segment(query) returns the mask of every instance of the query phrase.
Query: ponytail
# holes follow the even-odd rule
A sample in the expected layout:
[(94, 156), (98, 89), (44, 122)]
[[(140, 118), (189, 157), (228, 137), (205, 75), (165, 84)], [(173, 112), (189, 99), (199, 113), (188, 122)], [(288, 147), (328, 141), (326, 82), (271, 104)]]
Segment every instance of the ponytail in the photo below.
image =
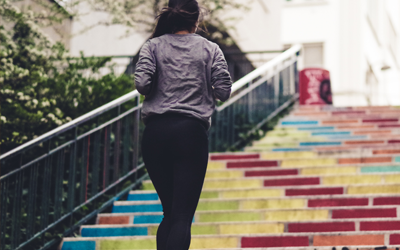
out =
[(156, 18), (157, 23), (151, 38), (159, 37), (165, 34), (173, 34), (179, 31), (186, 30), (190, 32), (195, 28), (200, 16), (200, 8), (196, 0), (170, 0), (168, 7), (163, 8), (160, 13)]

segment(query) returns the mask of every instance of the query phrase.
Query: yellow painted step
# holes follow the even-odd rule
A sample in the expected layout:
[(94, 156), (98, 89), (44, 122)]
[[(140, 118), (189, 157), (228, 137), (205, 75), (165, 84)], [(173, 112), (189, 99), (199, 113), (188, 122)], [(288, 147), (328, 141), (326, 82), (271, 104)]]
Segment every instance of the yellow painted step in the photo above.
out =
[(236, 237), (206, 237), (202, 238), (192, 238), (190, 246), (190, 249), (203, 249), (222, 248), (234, 248), (238, 247), (240, 238)]
[(370, 185), (366, 186), (349, 186), (347, 189), (347, 194), (400, 194), (400, 185)]
[(203, 189), (220, 189), (241, 188), (258, 188), (263, 187), (263, 181), (260, 179), (242, 179), (240, 180), (218, 180), (214, 181), (214, 180), (205, 181), (203, 187)]
[(300, 170), (300, 174), (304, 176), (315, 175), (322, 175), (351, 174), (353, 175), (358, 173), (358, 167), (354, 166), (348, 166), (344, 167), (327, 167), (307, 168), (303, 168)]
[(247, 200), (241, 201), (241, 208), (244, 209), (282, 209), (299, 208), (303, 208), (307, 207), (307, 200), (303, 199), (277, 199), (275, 200)]
[(282, 160), (281, 163), (281, 167), (285, 168), (290, 167), (300, 167), (298, 168), (305, 167), (314, 167), (329, 166), (336, 165), (337, 163), (337, 159), (331, 158), (321, 158), (319, 159), (300, 159), (286, 160)]
[(240, 178), (244, 177), (244, 171), (236, 170), (228, 170), (218, 171), (214, 171), (210, 170), (212, 171), (207, 171), (206, 174), (205, 178), (209, 179), (222, 178)]
[(305, 159), (313, 158), (317, 157), (317, 154), (314, 152), (310, 152), (304, 151), (306, 152), (268, 152), (262, 153), (260, 154), (260, 158), (266, 160), (271, 160), (288, 159), (292, 158)]
[(268, 221), (301, 221), (322, 220), (327, 220), (329, 217), (329, 210), (287, 210), (283, 211), (267, 211), (265, 214), (265, 220)]
[(247, 223), (243, 224), (223, 224), (219, 226), (219, 227), (220, 234), (272, 234), (283, 233), (284, 231), (284, 224), (282, 223), (270, 224), (272, 223), (262, 223), (252, 224)]
[(280, 197), (284, 196), (284, 190), (276, 189), (255, 189), (251, 190), (241, 190), (225, 191), (221, 191), (220, 193), (220, 197), (223, 198), (265, 198)]
[(327, 186), (332, 185), (347, 185), (366, 184), (378, 184), (382, 183), (382, 179), (383, 179), (381, 175), (368, 175), (350, 176), (346, 176), (340, 175), (342, 176), (331, 176), (323, 177), (322, 180), (322, 184)]

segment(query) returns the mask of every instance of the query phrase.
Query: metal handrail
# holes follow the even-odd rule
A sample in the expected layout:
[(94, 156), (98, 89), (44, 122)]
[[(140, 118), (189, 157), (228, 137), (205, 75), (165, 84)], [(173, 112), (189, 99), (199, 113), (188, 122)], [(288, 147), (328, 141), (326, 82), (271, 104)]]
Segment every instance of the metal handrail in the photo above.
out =
[[(139, 92), (135, 90), (123, 96), (42, 135), (0, 156), (1, 161), (11, 166), (0, 179), (0, 222), (0, 237), (4, 246), (5, 225), (12, 225), (11, 245), (24, 250), (33, 240), (44, 239), (44, 233), (68, 217), (70, 229), (62, 234), (65, 235), (99, 211), (87, 215), (77, 223), (73, 223), (73, 215), (85, 204), (99, 200), (109, 190), (120, 190), (124, 181), (130, 179), (136, 186), (145, 177), (140, 158), (141, 152), (139, 141), (140, 114)], [(217, 108), (213, 115), (213, 125), (210, 130), (210, 151), (224, 151), (241, 140), (240, 133), (256, 129), (273, 117), (297, 98), (297, 57), (302, 46), (296, 45), (235, 82), (232, 87), (232, 93), (238, 92), (222, 105)], [(27, 230), (26, 236), (21, 236), (20, 231), (22, 206), (27, 207), (27, 220), (23, 222)], [(122, 113), (120, 109), (121, 105), (135, 99), (135, 106)], [(21, 199), (23, 195), (22, 188), (28, 186), (29, 201)], [(111, 117), (105, 112), (118, 107), (118, 115)], [(64, 202), (54, 199), (64, 192), (68, 192)], [(36, 216), (40, 215), (40, 231), (35, 230)], [(49, 216), (50, 200), (56, 212)], [(12, 218), (5, 217), (7, 209), (12, 212)], [(41, 249), (50, 247), (57, 240), (53, 240)], [(66, 136), (68, 132), (74, 133), (73, 139)], [(69, 184), (66, 191), (63, 186), (65, 180)], [(99, 123), (104, 114), (107, 121)], [(94, 121), (94, 127), (85, 122)], [(112, 199), (106, 202), (107, 206), (112, 204)], [(40, 177), (46, 180), (38, 184)], [(39, 196), (41, 200), (40, 204), (36, 201)], [(35, 146), (45, 151), (36, 150)], [(98, 118), (96, 123), (93, 118)], [(81, 128), (82, 134), (78, 133)], [(53, 143), (56, 147), (52, 148)]]
[(301, 50), (302, 46), (298, 44), (293, 46), (292, 47), (281, 54), (275, 57), (274, 58), (263, 65), (259, 67), (240, 79), (233, 84), (231, 93), (235, 92), (253, 80), (267, 71), (271, 69), (278, 64), (288, 59)]
[[(47, 138), (61, 133), (88, 120), (93, 117), (105, 112), (115, 107), (140, 95), (137, 90), (133, 90), (135, 91), (130, 92), (94, 110), (75, 119), (52, 130), (30, 141), (19, 146), (12, 150), (0, 155), (0, 160), (5, 158), (27, 148), (43, 141)], [(295, 45), (284, 52), (251, 72), (237, 81), (232, 85), (232, 89), (231, 94), (237, 91), (247, 84), (267, 71), (272, 69), (275, 65), (288, 59), (301, 50), (302, 46), (300, 45)]]
[(77, 118), (54, 129), (30, 141), (19, 146), (14, 149), (7, 152), (1, 155), (0, 156), (0, 160), (5, 159), (5, 158), (14, 154), (22, 150), (24, 150), (41, 142), (51, 137), (55, 136), (86, 121), (111, 109), (134, 98), (139, 96), (138, 90), (134, 90), (116, 99), (85, 114)]

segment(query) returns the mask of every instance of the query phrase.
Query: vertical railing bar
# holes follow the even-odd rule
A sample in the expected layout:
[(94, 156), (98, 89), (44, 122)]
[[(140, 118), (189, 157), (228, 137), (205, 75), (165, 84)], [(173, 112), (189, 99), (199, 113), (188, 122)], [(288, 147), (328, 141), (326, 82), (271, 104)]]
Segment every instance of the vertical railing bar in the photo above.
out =
[(35, 210), (36, 204), (35, 206), (36, 199), (37, 189), (36, 191), (37, 185), (37, 175), (38, 163), (35, 163), (30, 169), (30, 179), (28, 195), (28, 201), (27, 222), (27, 227), (26, 231), (27, 239), (28, 239), (33, 236), (34, 232), (34, 218)]
[(55, 198), (54, 214), (55, 220), (56, 220), (61, 217), (62, 207), (62, 199), (63, 181), (64, 167), (64, 163), (63, 159), (64, 155), (63, 154), (64, 150), (63, 149), (58, 152), (57, 157), (56, 179), (55, 182), (55, 194), (54, 200)]
[(123, 142), (123, 158), (122, 169), (122, 173), (124, 176), (127, 172), (128, 174), (129, 156), (129, 135), (130, 131), (129, 128), (130, 120), (130, 116), (126, 116), (123, 121), (124, 121), (124, 125)]
[(99, 177), (100, 165), (100, 149), (101, 131), (97, 131), (94, 136), (93, 153), (93, 159), (92, 176), (92, 180), (91, 178), (92, 183), (91, 193), (91, 197), (97, 194), (98, 190)]
[[(67, 211), (70, 212), (72, 211), (74, 207), (75, 197), (75, 191), (76, 170), (76, 161), (77, 143), (78, 127), (76, 127), (74, 133), (74, 143), (70, 145), (70, 160), (69, 173), (68, 188), (67, 207)], [(73, 223), (73, 215), (71, 215), (70, 218), (70, 224), (72, 227)]]
[[(50, 157), (46, 157), (45, 162), (43, 180), (42, 199), (41, 228), (42, 229), (46, 228), (48, 224), (49, 210), (49, 203), (50, 195), (49, 195), (51, 184), (51, 164), (52, 155), (48, 156)], [(45, 237), (43, 235), (42, 241), (44, 242), (45, 241)]]
[(111, 126), (107, 126), (106, 128), (105, 126), (104, 137), (104, 142), (103, 161), (103, 189), (105, 189), (109, 184), (109, 179), (110, 153), (110, 132)]
[(114, 152), (113, 173), (114, 181), (118, 180), (119, 176), (119, 165), (120, 147), (120, 135), (121, 123), (119, 119), (116, 123), (116, 127), (114, 145)]
[(89, 171), (90, 155), (90, 136), (89, 134), (88, 139), (87, 151), (86, 162), (85, 181), (85, 201), (89, 200), (88, 199), (88, 192), (89, 176)]
[(13, 232), (12, 233), (12, 247), (16, 248), (19, 244), (20, 240), (20, 228), (21, 207), (22, 193), (23, 175), (23, 171), (19, 171), (15, 177), (15, 192), (14, 194), (15, 196), (13, 208), (12, 223)]
[[(139, 153), (139, 136), (140, 116), (140, 111), (138, 110), (136, 110), (133, 115), (133, 136), (132, 140), (133, 142), (133, 154), (132, 165), (132, 169), (136, 169), (137, 165), (138, 167)], [(138, 177), (138, 173), (136, 171), (135, 176), (135, 181), (136, 181)], [(139, 98), (136, 99), (137, 105), (139, 105)]]
[[(7, 201), (8, 193), (9, 181), (9, 177), (0, 182), (1, 192), (0, 209), (1, 207), (0, 214), (0, 243), (1, 249), (5, 249), (5, 238), (6, 234), (7, 216), (6, 218), (7, 212)], [(4, 161), (3, 164), (1, 165), (4, 165)]]
[(89, 152), (88, 151), (88, 144), (90, 140), (90, 135), (86, 138), (82, 139), (82, 155), (81, 166), (80, 173), (81, 171), (80, 190), (80, 202), (81, 204), (85, 202), (86, 200), (86, 192), (87, 166), (87, 161)]

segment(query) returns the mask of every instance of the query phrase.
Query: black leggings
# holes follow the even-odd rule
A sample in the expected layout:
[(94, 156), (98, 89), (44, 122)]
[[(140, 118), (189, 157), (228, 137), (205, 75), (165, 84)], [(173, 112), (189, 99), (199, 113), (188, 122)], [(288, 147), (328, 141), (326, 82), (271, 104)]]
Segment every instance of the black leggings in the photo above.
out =
[(143, 158), (150, 177), (160, 198), (163, 209), (164, 217), (157, 231), (157, 250), (186, 250), (190, 247), (191, 233), (191, 226), (193, 218), (199, 199), (206, 171), (208, 159), (208, 141), (207, 130), (200, 120), (176, 114), (166, 114), (155, 116), (148, 122), (144, 131), (142, 144)]

